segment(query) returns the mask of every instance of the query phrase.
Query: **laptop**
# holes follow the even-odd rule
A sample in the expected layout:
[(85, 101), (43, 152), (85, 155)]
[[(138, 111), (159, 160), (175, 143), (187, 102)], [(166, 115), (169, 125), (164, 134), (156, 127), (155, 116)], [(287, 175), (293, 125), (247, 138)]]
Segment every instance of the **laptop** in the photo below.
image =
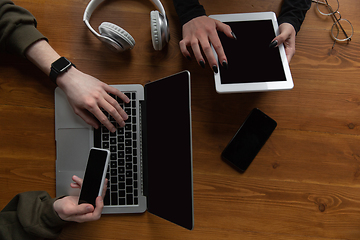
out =
[[(144, 86), (138, 84), (122, 85), (111, 85), (127, 95), (131, 101), (128, 105), (113, 96), (127, 113), (129, 117), (124, 128), (117, 127), (115, 135), (102, 126), (98, 129), (92, 128), (74, 113), (63, 91), (57, 87), (55, 91), (55, 127), (56, 149), (56, 195), (79, 195), (79, 190), (70, 188), (71, 178), (74, 174), (80, 177), (84, 176), (88, 154), (91, 147), (106, 148), (111, 152), (107, 175), (109, 181), (103, 209), (103, 214), (132, 213), (141, 213), (147, 211), (174, 223), (191, 230), (194, 224), (193, 195), (192, 148), (190, 74), (187, 70), (149, 83)], [(109, 116), (110, 121), (117, 124), (113, 118)]]

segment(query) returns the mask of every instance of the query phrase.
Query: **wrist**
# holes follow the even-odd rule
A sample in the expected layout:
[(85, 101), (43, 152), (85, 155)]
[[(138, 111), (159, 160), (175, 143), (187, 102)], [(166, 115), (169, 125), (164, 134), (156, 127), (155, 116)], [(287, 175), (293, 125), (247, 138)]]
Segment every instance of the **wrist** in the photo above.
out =
[(55, 61), (51, 64), (51, 68), (49, 76), (52, 81), (56, 84), (57, 84), (57, 78), (64, 74), (70, 69), (74, 67), (76, 68), (76, 66), (74, 64), (64, 57), (61, 57)]

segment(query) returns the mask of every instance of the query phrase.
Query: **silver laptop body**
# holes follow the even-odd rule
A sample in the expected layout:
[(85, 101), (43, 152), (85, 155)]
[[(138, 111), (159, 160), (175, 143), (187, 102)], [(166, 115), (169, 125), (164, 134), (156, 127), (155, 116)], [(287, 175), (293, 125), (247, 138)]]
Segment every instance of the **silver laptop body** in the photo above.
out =
[[(118, 177), (108, 176), (109, 180), (107, 195), (104, 200), (110, 203), (116, 202), (115, 206), (106, 204), (102, 213), (140, 213), (146, 210), (166, 219), (189, 229), (193, 229), (193, 200), (192, 177), (192, 144), (191, 139), (190, 74), (187, 70), (150, 83), (149, 90), (145, 91), (143, 86), (138, 84), (120, 85), (112, 85), (116, 88), (130, 96), (131, 101), (128, 106), (122, 105), (126, 109), (130, 119), (127, 123), (126, 129), (121, 129), (123, 137), (113, 136), (103, 137), (101, 131), (93, 128), (76, 115), (68, 102), (64, 93), (59, 87), (55, 89), (55, 128), (56, 150), (56, 195), (79, 195), (79, 190), (70, 188), (71, 178), (74, 174), (83, 178), (89, 152), (91, 147), (110, 148), (114, 151), (113, 156), (123, 156), (124, 160), (112, 159), (113, 165), (109, 164), (108, 172), (115, 173)], [(157, 95), (165, 90), (161, 89), (155, 94), (150, 93), (158, 87), (167, 87), (169, 97), (183, 98), (184, 93), (178, 92), (177, 81), (183, 86), (188, 85), (183, 91), (189, 91), (184, 96), (188, 95), (188, 101), (179, 99), (178, 108), (183, 108), (185, 115), (189, 115), (184, 120), (189, 122), (185, 129), (168, 136), (163, 140), (158, 138), (158, 144), (154, 145), (155, 141), (147, 136), (148, 128), (159, 129), (154, 117), (147, 116), (147, 113), (143, 113), (145, 106), (149, 106), (154, 113), (158, 110), (157, 103), (161, 107), (171, 107), (167, 101), (172, 99), (165, 99), (158, 101), (153, 96), (149, 104), (145, 102), (146, 95)], [(174, 160), (173, 164), (179, 164), (179, 168), (188, 176), (178, 183), (171, 172), (175, 170), (168, 166), (169, 173), (165, 173), (165, 177), (174, 178), (168, 182), (174, 182), (178, 190), (173, 189), (173, 196), (166, 196), (170, 193), (157, 193), (162, 180), (157, 177), (167, 171), (160, 168), (161, 161), (167, 165), (173, 158), (172, 154), (162, 150), (158, 145), (163, 145), (172, 151), (184, 154), (185, 160)], [(171, 201), (179, 194), (185, 195), (187, 199), (178, 199), (182, 202), (188, 202), (185, 212), (189, 212), (184, 223), (177, 219), (185, 211), (178, 208), (176, 200), (168, 205), (162, 200)], [(177, 123), (171, 123), (175, 117), (175, 109), (173, 115), (168, 120), (166, 116), (157, 120), (168, 122), (175, 127)], [(112, 144), (110, 140), (115, 138), (127, 141), (122, 147), (117, 143)], [(121, 185), (117, 180), (121, 177), (125, 179), (124, 190), (115, 189)], [(177, 135), (181, 135), (184, 130), (190, 132), (184, 135), (185, 140), (178, 139)], [(106, 140), (103, 144), (96, 140), (100, 136)], [(170, 141), (174, 141), (174, 150), (171, 145), (165, 145)], [(127, 184), (136, 183), (137, 190)], [(162, 131), (166, 133), (172, 133), (171, 129)], [(132, 153), (135, 157), (129, 157), (126, 153)], [(121, 161), (122, 167), (114, 165)], [(149, 204), (150, 197), (155, 200)], [(148, 205), (154, 206), (152, 211)], [(102, 126), (103, 132), (108, 131)], [(163, 159), (156, 163), (157, 158)], [(149, 147), (150, 151), (143, 152)], [(131, 98), (136, 95), (135, 101)], [(183, 187), (184, 194), (180, 192)], [(182, 174), (177, 177), (182, 179)], [(167, 215), (173, 210), (173, 214)], [(128, 109), (129, 105), (134, 108)], [(156, 168), (147, 167), (149, 166), (155, 166)], [(152, 142), (147, 145), (147, 141)], [(169, 181), (164, 178), (164, 182)]]

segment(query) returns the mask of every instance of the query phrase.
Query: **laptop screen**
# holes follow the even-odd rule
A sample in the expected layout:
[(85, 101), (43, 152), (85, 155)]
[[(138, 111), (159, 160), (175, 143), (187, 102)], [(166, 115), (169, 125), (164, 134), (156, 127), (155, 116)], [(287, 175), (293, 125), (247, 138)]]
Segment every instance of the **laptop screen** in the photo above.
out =
[(149, 83), (145, 87), (147, 141), (147, 173), (148, 195), (147, 199), (148, 203), (148, 211), (158, 216), (189, 229), (193, 229), (193, 199), (192, 176), (192, 151), (191, 128), (190, 87), (190, 76), (189, 72), (185, 71), (163, 79)]

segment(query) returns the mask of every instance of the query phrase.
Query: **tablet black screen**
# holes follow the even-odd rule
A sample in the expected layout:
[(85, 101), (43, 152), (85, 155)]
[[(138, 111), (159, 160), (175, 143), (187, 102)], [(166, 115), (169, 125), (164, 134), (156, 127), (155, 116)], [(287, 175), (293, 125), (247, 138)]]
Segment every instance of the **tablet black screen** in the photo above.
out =
[(228, 62), (228, 69), (220, 68), (221, 84), (249, 83), (256, 82), (282, 81), (286, 81), (286, 80), (279, 50), (278, 48), (269, 48), (269, 44), (275, 36), (273, 26), (271, 20), (259, 20), (255, 21), (224, 22), (229, 25), (236, 36), (237, 40), (228, 37), (223, 33), (219, 31), (219, 36), (223, 46)]

